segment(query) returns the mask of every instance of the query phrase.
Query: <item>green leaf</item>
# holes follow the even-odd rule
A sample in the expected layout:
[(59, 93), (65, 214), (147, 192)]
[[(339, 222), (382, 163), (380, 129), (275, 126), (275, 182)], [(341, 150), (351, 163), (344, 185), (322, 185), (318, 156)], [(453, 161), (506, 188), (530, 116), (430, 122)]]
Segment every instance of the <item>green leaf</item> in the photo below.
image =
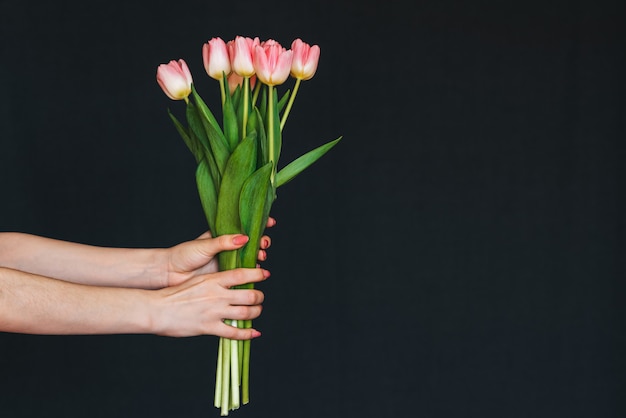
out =
[(189, 134), (196, 137), (192, 140), (199, 142), (204, 150), (210, 150), (209, 140), (203, 125), (198, 114), (197, 108), (193, 103), (189, 102), (186, 109), (186, 116), (189, 127)]
[(281, 112), (288, 101), (291, 91), (289, 90), (288, 89), (278, 103), (278, 110), (279, 114)]
[(198, 93), (192, 84), (192, 96), (194, 101), (198, 108), (200, 113), (213, 128), (221, 139), (225, 141), (225, 138), (218, 123), (216, 119), (204, 101)]
[(214, 159), (221, 173), (224, 172), (225, 166), (230, 154), (230, 152), (226, 138), (215, 118), (205, 103), (193, 87), (192, 93), (197, 109), (196, 113), (206, 133), (210, 149), (212, 151)]
[(263, 120), (265, 120), (267, 109), (267, 90), (268, 90), (267, 86), (263, 86), (261, 89), (260, 97), (261, 95), (260, 103), (260, 107), (259, 105), (258, 109), (263, 118)]
[(234, 150), (239, 142), (239, 133), (238, 120), (236, 112), (233, 103), (231, 99), (230, 94), (225, 94), (225, 101), (222, 107), (223, 115), (223, 120), (224, 132), (230, 151)]
[(270, 178), (272, 171), (272, 163), (267, 163), (255, 172), (247, 179), (243, 185), (240, 197), (239, 206), (239, 211), (243, 232), (249, 237), (249, 241), (241, 250), (242, 267), (253, 268), (257, 265), (257, 255), (259, 250), (261, 237), (266, 225), (268, 213), (265, 208), (270, 186)]
[(265, 129), (262, 117), (258, 109), (259, 108), (254, 107), (253, 112), (249, 118), (248, 123), (248, 129), (247, 127), (249, 133), (256, 131), (258, 139), (258, 161), (257, 166), (262, 166), (268, 162), (269, 162), (268, 153), (268, 149)]
[(177, 118), (173, 115), (168, 108), (168, 114), (174, 125), (176, 129), (189, 149), (192, 153), (196, 161), (199, 162), (202, 158), (204, 153), (201, 145), (196, 137), (192, 137), (187, 130)]
[(199, 162), (196, 172), (196, 182), (200, 199), (212, 236), (217, 236), (216, 228), (217, 196), (217, 192), (214, 180), (211, 175), (206, 159)]
[(338, 143), (342, 137), (340, 137), (335, 140), (327, 143), (299, 157), (290, 163), (278, 172), (276, 176), (275, 183), (277, 188), (287, 183), (316, 161)]
[[(220, 188), (218, 194), (216, 220), (216, 231), (218, 235), (241, 233), (241, 222), (239, 216), (239, 199), (243, 185), (247, 178), (255, 171), (256, 165), (256, 134), (251, 134), (239, 143), (228, 160), (221, 182)], [(237, 267), (237, 259), (235, 251), (226, 251), (219, 254), (220, 269), (225, 270), (229, 270)]]
[(242, 94), (242, 88), (238, 85), (233, 92), (231, 96), (234, 108), (239, 108), (240, 99)]
[[(219, 187), (220, 174), (222, 170), (218, 164), (214, 154), (212, 150), (209, 138), (197, 110), (197, 107), (190, 101), (187, 106), (187, 110), (186, 114), (188, 123), (190, 128), (189, 131), (192, 143), (193, 142), (199, 145), (204, 155), (198, 159), (206, 158), (210, 171), (215, 181), (216, 188)], [(225, 161), (221, 164), (225, 165)]]

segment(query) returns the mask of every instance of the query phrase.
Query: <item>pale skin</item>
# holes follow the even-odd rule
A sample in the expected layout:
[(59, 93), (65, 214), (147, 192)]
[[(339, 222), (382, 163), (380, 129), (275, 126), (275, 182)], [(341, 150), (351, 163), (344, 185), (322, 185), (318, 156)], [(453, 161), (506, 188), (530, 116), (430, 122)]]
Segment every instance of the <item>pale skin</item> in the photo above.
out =
[[(241, 269), (219, 272), (216, 257), (219, 252), (241, 248), (249, 239), (243, 235), (225, 235), (215, 238), (205, 234), (193, 240), (169, 248), (131, 249), (98, 247), (46, 238), (28, 234), (8, 232), (0, 234), (0, 331), (34, 334), (153, 334), (178, 337), (202, 335), (214, 335), (234, 339), (251, 339), (261, 335), (257, 329), (237, 329), (224, 323), (224, 319), (254, 319), (260, 315), (264, 296), (259, 289), (231, 289), (237, 285), (261, 282), (269, 277), (269, 272), (263, 268)], [(266, 250), (271, 244), (269, 237), (265, 236), (261, 239), (260, 261), (266, 260)], [(271, 218), (267, 226), (271, 226), (276, 222)]]

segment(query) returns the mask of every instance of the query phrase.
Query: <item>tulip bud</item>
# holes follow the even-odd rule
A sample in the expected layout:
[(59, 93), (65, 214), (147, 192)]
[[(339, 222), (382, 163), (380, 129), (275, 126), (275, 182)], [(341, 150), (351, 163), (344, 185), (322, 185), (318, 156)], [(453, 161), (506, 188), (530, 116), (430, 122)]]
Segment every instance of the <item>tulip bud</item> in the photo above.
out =
[(295, 39), (291, 46), (293, 53), (293, 59), (291, 67), (291, 74), (294, 78), (302, 80), (308, 80), (312, 78), (317, 70), (320, 54), (320, 48), (316, 45), (311, 46), (300, 39)]
[(202, 53), (204, 66), (207, 73), (212, 79), (221, 80), (225, 74), (228, 75), (231, 73), (231, 65), (228, 50), (225, 42), (220, 38), (213, 38), (203, 45)]
[(169, 98), (173, 100), (181, 100), (186, 99), (191, 93), (191, 86), (193, 82), (192, 77), (187, 65), (184, 60), (181, 59), (177, 61), (172, 60), (167, 64), (162, 64), (157, 67), (157, 82)]
[(242, 77), (251, 77), (255, 72), (253, 61), (254, 48), (260, 44), (259, 37), (253, 39), (245, 37), (237, 36), (234, 40), (232, 44), (230, 44), (231, 52), (231, 64), (232, 70)]
[(254, 66), (256, 74), (259, 80), (265, 84), (271, 86), (279, 85), (285, 82), (289, 75), (292, 61), (292, 51), (284, 48), (277, 42), (273, 40), (268, 40), (262, 44), (264, 45), (255, 47), (254, 54)]

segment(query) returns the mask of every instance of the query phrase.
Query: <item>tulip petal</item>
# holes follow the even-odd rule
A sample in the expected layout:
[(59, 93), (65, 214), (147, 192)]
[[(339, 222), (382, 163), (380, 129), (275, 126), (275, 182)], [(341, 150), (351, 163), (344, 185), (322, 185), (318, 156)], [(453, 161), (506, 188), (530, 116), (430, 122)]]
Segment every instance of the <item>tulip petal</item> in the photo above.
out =
[(207, 73), (210, 77), (217, 80), (221, 80), (225, 74), (227, 75), (231, 73), (231, 64), (227, 46), (225, 42), (220, 38), (213, 38), (203, 45), (202, 53), (204, 66)]
[(193, 82), (191, 74), (184, 60), (180, 60), (176, 61), (172, 60), (167, 64), (162, 64), (157, 67), (157, 82), (167, 96), (173, 100), (180, 100), (185, 99), (191, 94), (191, 86)]
[(284, 83), (288, 77), (290, 72), (292, 60), (292, 51), (288, 51), (273, 40), (267, 40), (263, 46), (257, 46), (254, 51), (254, 63), (256, 74), (260, 81), (267, 85), (274, 86)]
[(253, 64), (253, 52), (255, 45), (255, 41), (249, 38), (245, 38), (240, 36), (237, 36), (233, 45), (233, 55), (231, 59), (232, 70), (243, 77), (251, 77), (254, 73), (255, 70)]

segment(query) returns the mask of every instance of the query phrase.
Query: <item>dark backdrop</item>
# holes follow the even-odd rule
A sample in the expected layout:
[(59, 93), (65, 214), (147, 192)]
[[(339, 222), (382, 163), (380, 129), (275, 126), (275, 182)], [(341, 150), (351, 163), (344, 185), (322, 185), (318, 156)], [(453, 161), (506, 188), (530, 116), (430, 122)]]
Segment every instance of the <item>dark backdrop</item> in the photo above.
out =
[[(267, 266), (274, 275), (262, 287), (266, 294), (265, 311), (256, 324), (265, 334), (253, 344), (252, 404), (231, 415), (245, 417), (620, 417), (625, 415), (624, 221), (626, 82), (624, 11), (619, 1), (472, 2), (372, 0), (298, 2), (120, 1), (0, 1), (1, 44), (0, 157), (0, 230), (15, 230), (97, 245), (136, 247), (166, 247), (194, 237), (206, 229), (194, 185), (194, 161), (168, 120), (165, 109), (181, 112), (182, 107), (166, 98), (155, 82), (156, 65), (179, 57), (187, 60), (206, 99), (217, 99), (216, 84), (202, 74), (201, 44), (215, 35), (229, 40), (238, 34), (275, 39), (287, 45), (297, 36), (322, 47), (319, 73), (303, 86), (286, 130), (283, 162), (342, 134), (343, 142), (298, 179), (281, 189), (273, 214), (280, 223), (270, 231), (274, 241)], [(138, 335), (56, 337), (0, 334), (0, 417), (217, 417), (212, 405), (216, 337), (178, 339)]]

